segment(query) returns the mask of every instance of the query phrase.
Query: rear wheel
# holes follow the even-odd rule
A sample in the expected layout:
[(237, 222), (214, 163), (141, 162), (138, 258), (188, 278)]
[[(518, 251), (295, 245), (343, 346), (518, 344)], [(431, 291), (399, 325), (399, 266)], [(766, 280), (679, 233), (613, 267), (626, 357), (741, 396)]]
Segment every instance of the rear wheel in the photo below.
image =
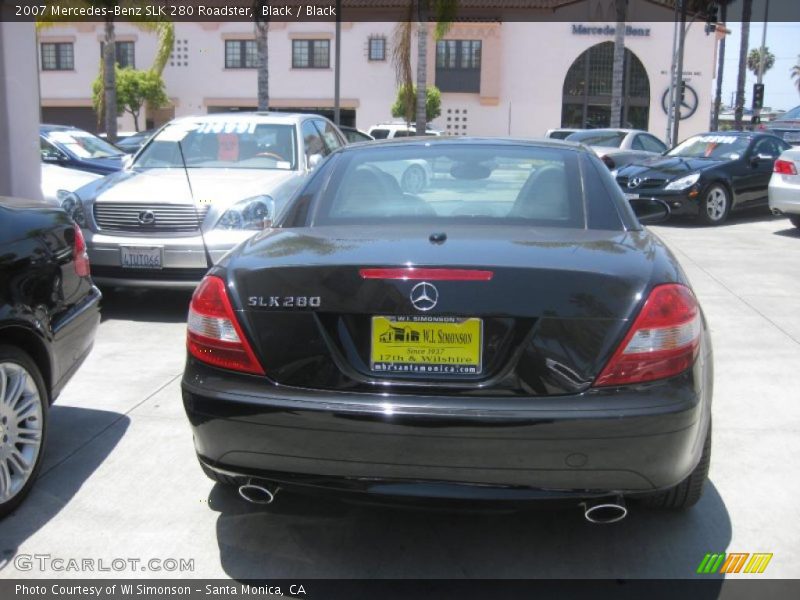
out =
[(47, 397), (43, 379), (37, 366), (28, 355), (15, 347), (0, 345), (0, 517), (7, 515), (16, 508), (30, 490), (40, 467), (43, 454), (47, 408)]
[(709, 471), (712, 439), (710, 424), (699, 463), (687, 478), (673, 487), (641, 499), (644, 505), (653, 508), (680, 510), (685, 510), (695, 505), (700, 499), (703, 493), (705, 484), (707, 480)]
[(427, 177), (424, 169), (418, 165), (413, 165), (406, 169), (401, 178), (401, 186), (403, 191), (412, 194), (416, 194), (420, 192), (425, 188), (427, 181)]
[(730, 211), (730, 196), (726, 188), (720, 184), (712, 184), (705, 192), (701, 200), (699, 211), (699, 217), (702, 222), (708, 225), (719, 225), (725, 221)]
[(788, 217), (790, 221), (795, 227), (800, 228), (800, 215), (788, 215)]

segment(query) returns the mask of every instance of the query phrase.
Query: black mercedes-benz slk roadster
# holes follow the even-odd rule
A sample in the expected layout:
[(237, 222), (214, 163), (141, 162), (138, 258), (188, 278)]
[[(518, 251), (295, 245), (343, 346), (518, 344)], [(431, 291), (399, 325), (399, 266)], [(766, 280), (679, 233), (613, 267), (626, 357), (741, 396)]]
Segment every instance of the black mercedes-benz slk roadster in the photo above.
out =
[[(699, 501), (708, 474), (711, 441), (712, 349), (703, 313), (679, 264), (662, 242), (640, 224), (667, 216), (669, 210), (658, 200), (636, 199), (630, 205), (603, 163), (581, 146), (564, 142), (482, 139), (422, 138), (348, 147), (329, 155), (269, 229), (239, 246), (210, 271), (193, 295), (188, 320), (188, 358), (181, 388), (200, 463), (211, 479), (236, 486), (246, 500), (269, 503), (280, 489), (323, 492), (394, 501), (462, 500), (479, 506), (553, 499), (577, 501), (590, 521), (615, 521), (626, 515), (625, 498), (638, 498), (651, 506), (684, 509)], [(427, 161), (434, 175), (418, 194), (405, 193), (393, 174), (407, 161)]]

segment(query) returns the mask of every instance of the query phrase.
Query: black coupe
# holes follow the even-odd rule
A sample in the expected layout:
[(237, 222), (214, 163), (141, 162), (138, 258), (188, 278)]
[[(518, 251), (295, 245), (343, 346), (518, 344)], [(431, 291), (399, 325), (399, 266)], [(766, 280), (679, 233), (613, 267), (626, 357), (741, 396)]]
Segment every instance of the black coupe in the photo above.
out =
[[(452, 499), (493, 503), (553, 498), (583, 501), (588, 520), (613, 521), (626, 515), (624, 497), (637, 496), (654, 505), (685, 509), (698, 501), (708, 472), (711, 441), (712, 349), (702, 311), (678, 263), (661, 241), (642, 226), (603, 162), (581, 145), (563, 142), (453, 138), (424, 138), (344, 147), (321, 164), (271, 229), (242, 244), (210, 271), (193, 295), (188, 321), (188, 358), (181, 388), (201, 465), (213, 480), (237, 486), (246, 500), (270, 502), (279, 489), (329, 490), (361, 497)], [(422, 159), (436, 165), (436, 178), (419, 194), (403, 193), (394, 163)], [(660, 201), (636, 200), (636, 209), (662, 217), (669, 213)]]
[(90, 279), (88, 254), (80, 228), (60, 209), (46, 203), (0, 197), (0, 518), (12, 511), (31, 488), (42, 460), (46, 434), (48, 409), (91, 349), (100, 318), (99, 309), (100, 294)]
[(768, 206), (767, 190), (774, 163), (782, 151), (790, 147), (788, 143), (774, 135), (748, 132), (716, 132), (702, 134), (689, 138), (662, 156), (631, 164), (614, 172), (618, 183), (629, 198), (656, 197), (668, 203), (674, 215), (695, 215), (706, 225), (719, 225), (726, 220), (730, 211), (759, 206)]

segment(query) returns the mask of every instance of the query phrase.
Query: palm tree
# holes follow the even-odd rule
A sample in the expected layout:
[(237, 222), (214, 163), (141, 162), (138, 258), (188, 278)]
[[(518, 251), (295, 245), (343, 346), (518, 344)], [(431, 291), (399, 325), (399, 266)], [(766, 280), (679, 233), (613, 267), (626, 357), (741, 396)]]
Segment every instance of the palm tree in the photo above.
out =
[(267, 111), (269, 106), (269, 96), (268, 45), (269, 16), (263, 16), (262, 7), (267, 4), (267, 0), (256, 0), (254, 9), (255, 19), (255, 28), (257, 51), (257, 59), (258, 63), (257, 72), (257, 90), (258, 110)]
[[(711, 127), (712, 131), (717, 131), (719, 127), (719, 114), (721, 109), (722, 99), (722, 90), (727, 33), (724, 33), (719, 41), (718, 64), (718, 69), (716, 79), (716, 86)], [(720, 7), (719, 22), (727, 24), (727, 2), (721, 2)]]
[(798, 92), (800, 92), (800, 55), (798, 55), (798, 63), (792, 67), (790, 72), (792, 79), (796, 79), (796, 85), (798, 89)]
[[(761, 65), (761, 47), (757, 48), (753, 48), (747, 56), (747, 68), (757, 76)], [(762, 76), (770, 69), (774, 66), (775, 56), (770, 52), (768, 47), (764, 47), (764, 59)]]
[[(394, 31), (393, 58), (398, 84), (404, 97), (403, 103), (406, 108), (406, 119), (409, 123), (415, 115), (417, 135), (424, 135), (427, 127), (426, 105), (427, 93), (427, 58), (428, 24), (429, 17), (432, 11), (435, 22), (434, 38), (437, 42), (447, 34), (457, 11), (457, 0), (416, 0), (416, 12), (414, 3), (409, 3), (409, 10), (406, 20), (398, 23)], [(411, 55), (414, 22), (417, 22), (417, 44), (416, 98), (414, 94), (414, 82), (412, 76)]]
[(737, 130), (742, 130), (743, 126), (742, 120), (744, 107), (745, 95), (745, 83), (747, 59), (747, 55), (749, 44), (749, 32), (752, 13), (752, 0), (743, 0), (741, 25), (742, 27), (738, 69), (735, 105), (735, 119), (734, 128)]
[(624, 67), (625, 49), (625, 34), (627, 6), (627, 0), (615, 0), (616, 23), (614, 45), (612, 76), (612, 89), (611, 106), (610, 127), (620, 127), (622, 116)]

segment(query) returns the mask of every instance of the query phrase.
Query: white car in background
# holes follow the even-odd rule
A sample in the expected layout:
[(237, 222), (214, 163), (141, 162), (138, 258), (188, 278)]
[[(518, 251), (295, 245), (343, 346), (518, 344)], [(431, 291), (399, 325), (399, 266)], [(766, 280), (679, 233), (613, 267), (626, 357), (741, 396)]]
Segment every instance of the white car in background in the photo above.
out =
[(266, 113), (223, 113), (174, 119), (154, 135), (123, 170), (69, 194), (61, 204), (72, 207), (69, 213), (84, 230), (94, 280), (98, 285), (179, 288), (194, 288), (209, 268), (234, 246), (267, 227), (322, 158), (347, 143), (335, 125), (323, 117), (309, 114)]
[(60, 205), (70, 193), (87, 184), (102, 178), (104, 176), (94, 173), (75, 169), (67, 168), (51, 164), (41, 163), (41, 188), (43, 199), (49, 202)]
[[(388, 122), (374, 125), (366, 132), (375, 139), (391, 139), (401, 137), (412, 137), (417, 136), (415, 123), (408, 124), (405, 122)], [(427, 136), (439, 136), (443, 135), (441, 131), (427, 127), (425, 134)]]
[(784, 151), (774, 163), (773, 172), (768, 187), (769, 205), (773, 213), (786, 215), (795, 227), (800, 228), (800, 146)]
[(655, 136), (646, 131), (633, 129), (625, 129), (606, 128), (602, 129), (595, 129), (581, 130), (571, 134), (562, 139), (581, 143), (589, 147), (611, 170), (619, 169), (632, 163), (654, 157), (662, 154), (668, 150), (667, 146)]

